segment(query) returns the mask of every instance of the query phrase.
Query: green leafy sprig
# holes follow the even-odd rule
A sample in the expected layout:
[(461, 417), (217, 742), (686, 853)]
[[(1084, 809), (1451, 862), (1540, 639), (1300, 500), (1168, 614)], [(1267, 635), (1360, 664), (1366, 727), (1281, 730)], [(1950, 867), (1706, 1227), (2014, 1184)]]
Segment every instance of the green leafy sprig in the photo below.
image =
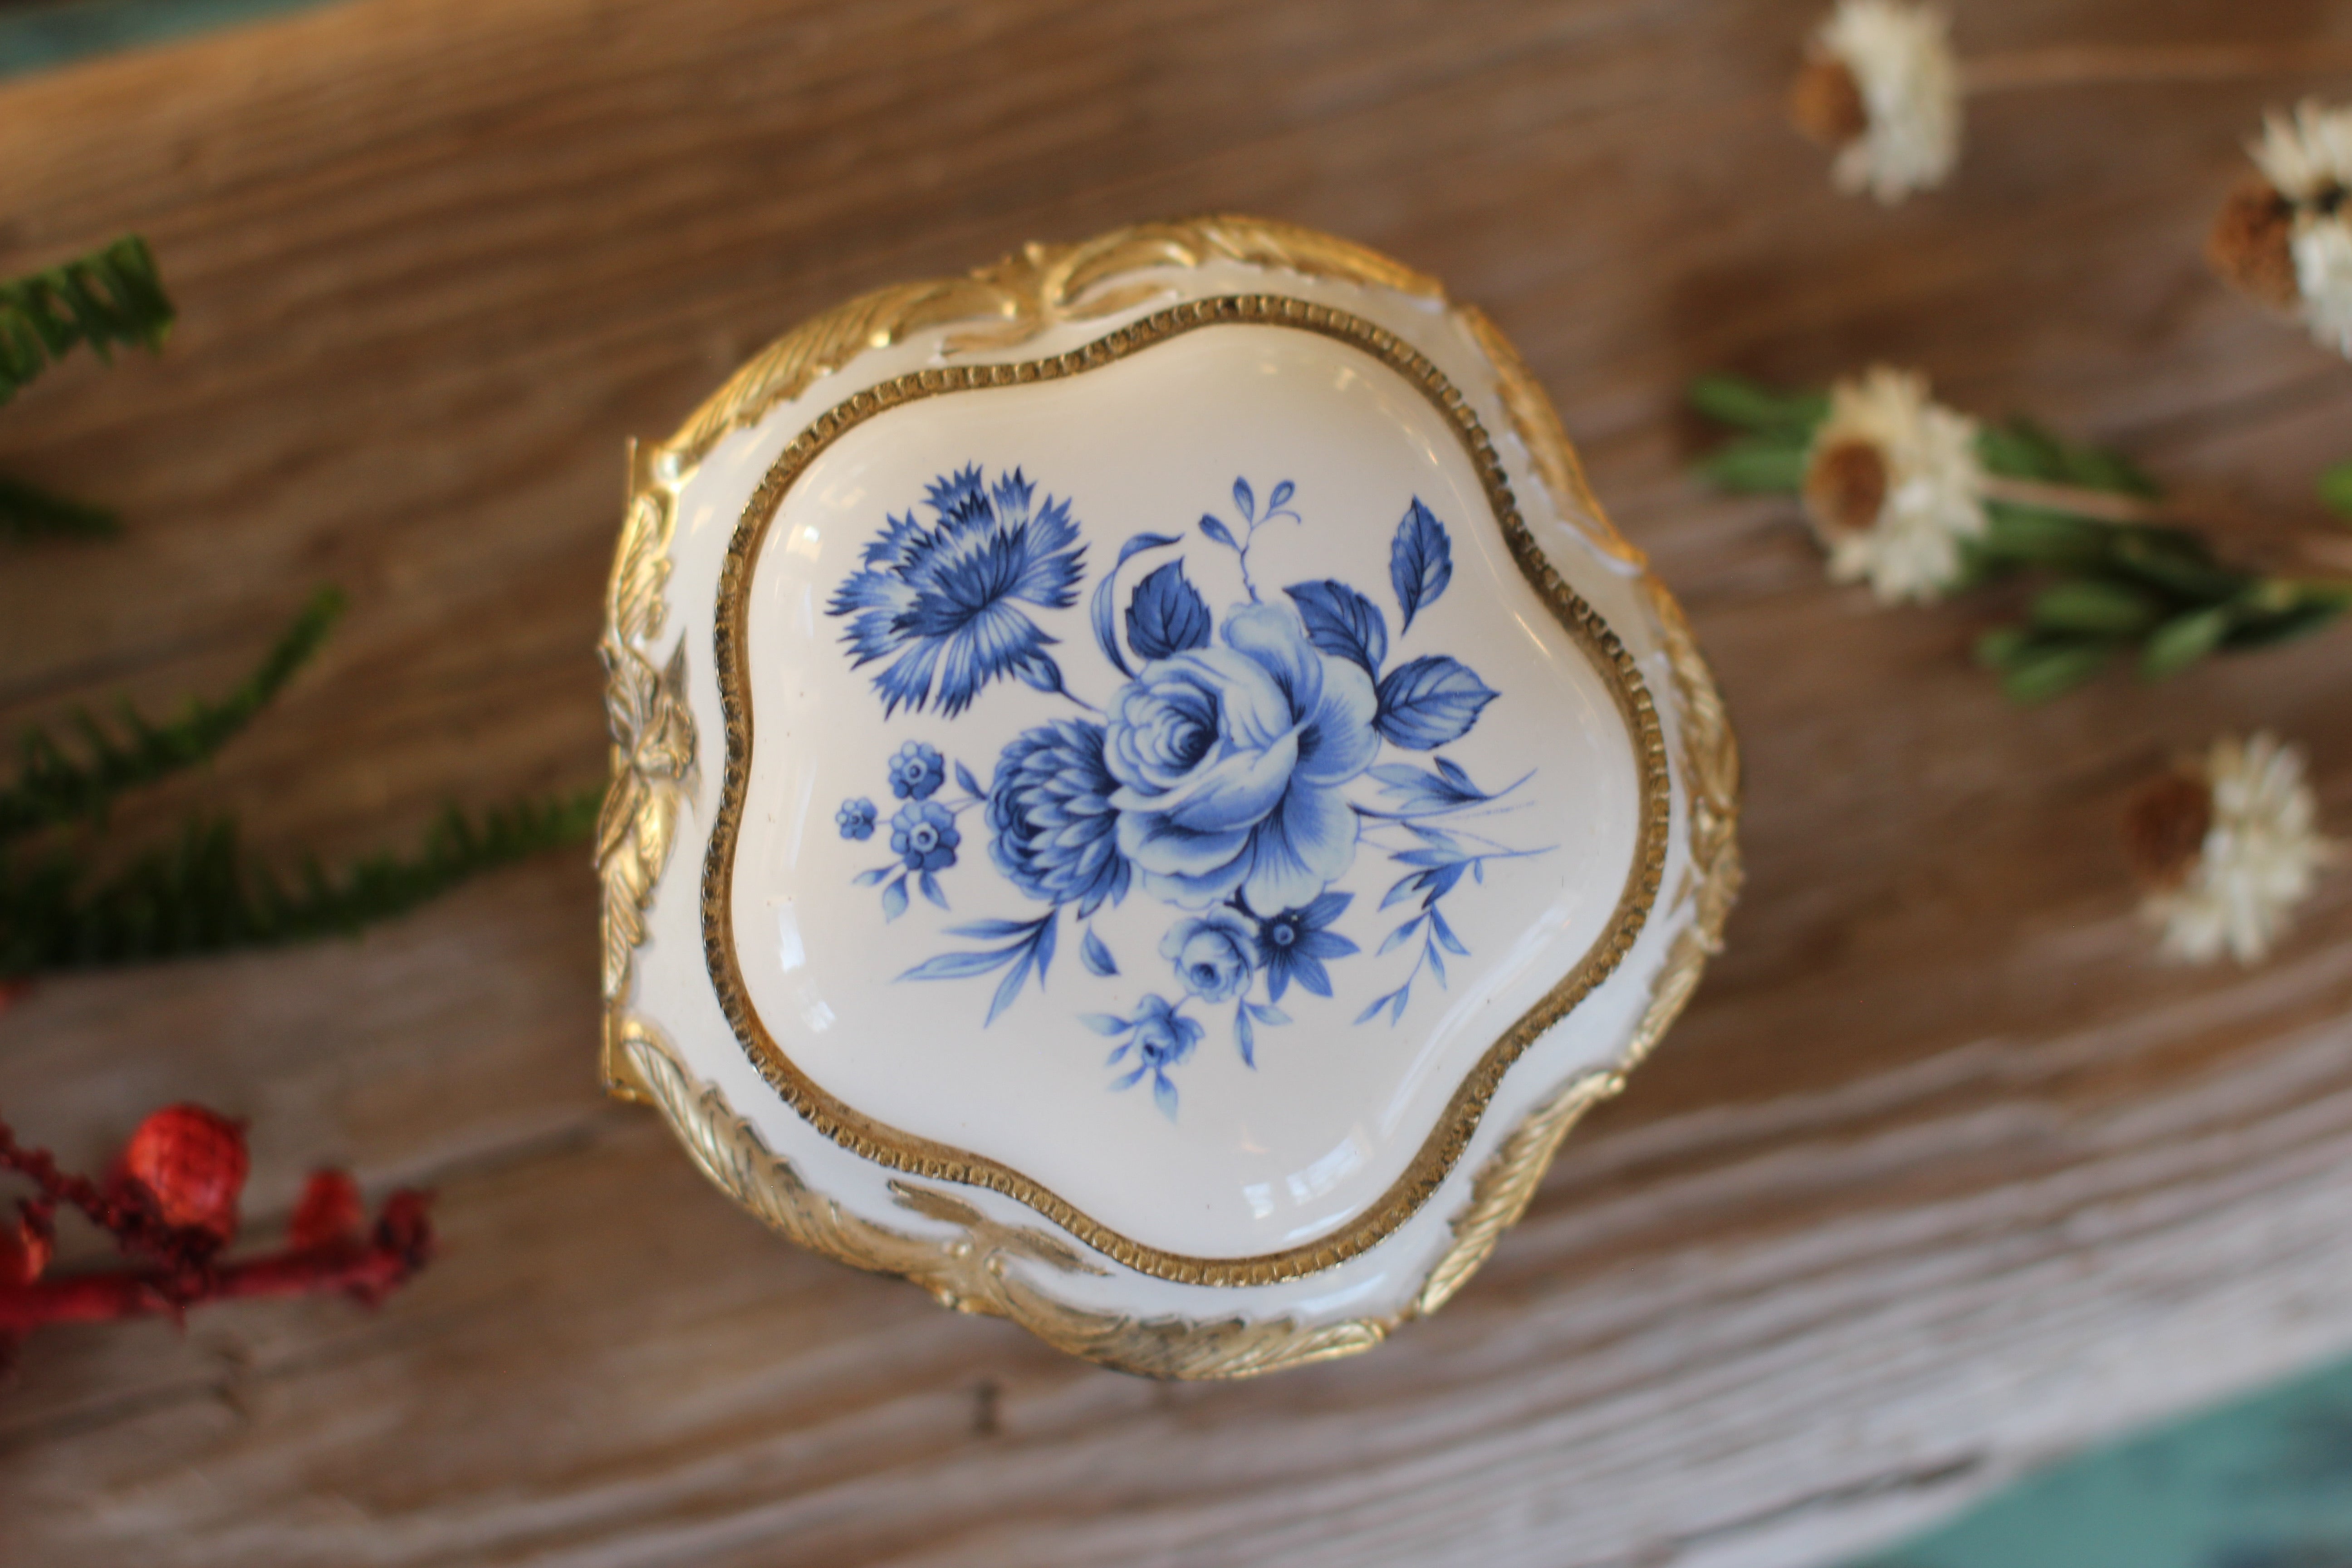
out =
[[(2025, 573), (2045, 579), (2021, 620), (1989, 630), (1977, 643), (1977, 659), (2000, 675), (2005, 693), (2021, 704), (2047, 700), (2083, 685), (2129, 655), (2146, 679), (2174, 675), (2214, 653), (2267, 647), (2318, 630), (2352, 607), (2352, 583), (2273, 576), (2226, 563), (2195, 531), (2156, 522), (2100, 521), (2045, 500), (1993, 498), (1986, 502), (1987, 531), (1964, 543), (1962, 587)], [(1688, 399), (1696, 410), (1742, 433), (1699, 461), (1696, 471), (1723, 489), (1795, 494), (1802, 489), (1814, 432), (1829, 410), (1826, 395), (1782, 393), (1738, 377), (1712, 374), (1692, 384)], [(2104, 449), (2063, 442), (2025, 418), (1980, 426), (1977, 455), (1989, 474), (2050, 490), (2066, 489), (2152, 503), (2161, 498), (2159, 487), (2127, 458)], [(2322, 490), (2352, 509), (2352, 463), (2324, 479)]]
[(160, 725), (152, 723), (127, 701), (121, 704), (113, 731), (84, 710), (73, 716), (85, 755), (76, 758), (46, 728), (33, 727), (19, 739), (20, 766), (14, 780), (0, 787), (0, 843), (74, 817), (100, 820), (119, 795), (208, 761), (255, 718), (316, 653), (345, 607), (341, 593), (330, 587), (318, 592), (280, 635), (258, 666), (219, 700), (191, 699), (180, 718)]
[(100, 249), (39, 272), (0, 282), (0, 405), (79, 345), (108, 362), (115, 346), (141, 346), (159, 352), (175, 319), (175, 310), (162, 285), (152, 255), (142, 237), (129, 234)]
[(17, 860), (0, 848), (0, 977), (122, 964), (356, 934), (370, 925), (408, 912), (472, 878), (553, 848), (583, 842), (597, 818), (598, 791), (512, 802), (475, 816), (448, 806), (415, 851), (406, 855), (376, 853), (332, 873), (307, 856), (292, 886), (242, 847), (233, 820), (192, 820), (173, 847), (147, 851), (118, 873), (86, 889), (86, 867), (65, 854)]
[[(0, 405), (79, 345), (110, 363), (112, 348), (131, 344), (159, 353), (176, 317), (146, 242), (130, 234), (97, 251), (37, 273), (0, 281)], [(119, 531), (119, 520), (110, 510), (51, 494), (23, 481), (0, 475), (0, 542), (19, 542), (38, 539), (84, 540), (110, 537)]]
[[(47, 971), (147, 961), (351, 933), (414, 909), (470, 878), (555, 847), (583, 843), (594, 828), (596, 792), (518, 801), (473, 816), (450, 806), (411, 854), (375, 853), (332, 872), (307, 855), (291, 884), (242, 847), (237, 825), (229, 817), (192, 817), (173, 847), (148, 849), (127, 860), (107, 855), (100, 830), (120, 796), (209, 762), (263, 710), (316, 654), (345, 606), (341, 594), (329, 587), (312, 596), (244, 680), (220, 698), (191, 700), (178, 718), (156, 724), (125, 701), (110, 727), (83, 710), (71, 717), (78, 745), (37, 726), (21, 738), (16, 775), (0, 780), (0, 982)], [(115, 345), (161, 346), (174, 317), (144, 241), (129, 236), (99, 252), (0, 286), (0, 403), (79, 345), (109, 361)], [(0, 478), (0, 543), (46, 537), (104, 537), (117, 531), (114, 515)]]

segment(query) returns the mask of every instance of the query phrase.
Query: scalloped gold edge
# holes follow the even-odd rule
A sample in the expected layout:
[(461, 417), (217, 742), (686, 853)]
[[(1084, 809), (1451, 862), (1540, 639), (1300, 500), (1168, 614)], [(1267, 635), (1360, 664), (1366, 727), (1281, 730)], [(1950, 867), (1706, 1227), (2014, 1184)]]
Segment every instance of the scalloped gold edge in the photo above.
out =
[[(1740, 760), (1717, 688), (1678, 605), (1598, 505), (1550, 401), (1518, 354), (1482, 311), (1456, 309), (1492, 365), (1514, 429), (1556, 502), (1573, 501), (1613, 555), (1643, 570), (1676, 689), (1690, 861), (1672, 902), (1696, 906), (1654, 981), (1645, 1013), (1616, 1067), (1579, 1073), (1538, 1105), (1481, 1168), (1445, 1250), (1408, 1307), (1393, 1316), (1303, 1326), (1291, 1320), (1137, 1320), (1090, 1312), (1052, 1300), (1011, 1273), (992, 1220), (929, 1211), (961, 1234), (932, 1243), (857, 1220), (807, 1187), (713, 1087), (694, 1094), (684, 1069), (650, 1027), (627, 1011), (627, 955), (642, 939), (642, 908), (672, 846), (599, 839), (607, 955), (604, 1076), (615, 1096), (652, 1103), (709, 1179), (783, 1236), (852, 1266), (909, 1278), (957, 1310), (1006, 1316), (1059, 1349), (1129, 1373), (1170, 1378), (1234, 1378), (1361, 1352), (1404, 1321), (1436, 1310), (1462, 1287), (1525, 1211), (1562, 1141), (1588, 1109), (1618, 1092), (1687, 1003), (1721, 937), (1743, 876), (1737, 848)], [(880, 289), (788, 332), (734, 375), (659, 449), (631, 452), (631, 527), (625, 530), (607, 605), (606, 643), (638, 648), (656, 628), (676, 494), (713, 446), (863, 352), (930, 325), (980, 321), (949, 342), (950, 350), (1016, 343), (1055, 321), (1108, 314), (1150, 299), (1150, 289), (1108, 287), (1128, 271), (1232, 258), (1444, 300), (1436, 282), (1359, 245), (1294, 226), (1225, 216), (1122, 229), (1068, 247), (1035, 245), (966, 279)], [(617, 689), (613, 694), (614, 794), (667, 793), (673, 810), (689, 773), (649, 777)], [(642, 580), (656, 560), (652, 628), (624, 626), (621, 584)], [(622, 847), (650, 868), (642, 879), (606, 869)], [(641, 500), (657, 508), (646, 528), (635, 527)], [(910, 1243), (958, 1261), (948, 1268)]]

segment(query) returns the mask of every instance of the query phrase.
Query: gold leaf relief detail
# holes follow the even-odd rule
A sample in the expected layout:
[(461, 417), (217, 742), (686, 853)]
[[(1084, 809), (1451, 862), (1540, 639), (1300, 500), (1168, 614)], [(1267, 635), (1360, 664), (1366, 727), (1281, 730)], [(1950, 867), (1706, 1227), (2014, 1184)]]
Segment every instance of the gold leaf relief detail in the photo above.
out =
[(888, 1184), (893, 1202), (912, 1218), (945, 1227), (946, 1235), (896, 1228), (864, 1218), (811, 1187), (791, 1161), (772, 1152), (751, 1123), (734, 1111), (716, 1088), (698, 1088), (651, 1025), (624, 1015), (614, 1031), (632, 1078), (665, 1118), (706, 1177), (781, 1236), (812, 1251), (860, 1268), (902, 1276), (959, 1311), (1006, 1318), (1060, 1350), (1131, 1373), (1167, 1378), (1230, 1380), (1366, 1350), (1385, 1335), (1386, 1326), (1367, 1321), (1307, 1326), (1289, 1319), (1201, 1321), (1171, 1317), (1148, 1320), (1082, 1308), (1056, 1300), (1024, 1278), (1025, 1268), (1068, 1275), (1102, 1275), (1073, 1247), (1038, 1229), (1000, 1223), (952, 1193), (898, 1178)]
[(695, 770), (697, 732), (687, 696), (687, 651), (682, 639), (666, 664), (656, 667), (645, 651), (667, 621), (665, 597), (675, 513), (674, 490), (648, 485), (632, 494), (607, 594), (605, 628), (598, 650), (606, 673), (606, 708), (611, 743), (611, 779), (600, 814), (594, 851), (602, 889), (602, 983), (606, 1014), (604, 1074), (607, 1090), (625, 1098), (641, 1098), (614, 1047), (617, 1010), (626, 1003), (635, 952), (646, 939), (645, 917), (656, 883), (672, 850), (683, 794)]
[[(1717, 691), (1679, 608), (1654, 578), (1644, 581), (1658, 611), (1681, 713), (1690, 864), (1675, 900), (1695, 904), (1693, 921), (1676, 937), (1619, 1067), (1579, 1074), (1541, 1103), (1482, 1165), (1447, 1247), (1412, 1301), (1397, 1315), (1304, 1326), (1292, 1320), (1136, 1320), (1057, 1302), (1019, 1277), (1020, 1261), (1064, 1273), (1099, 1272), (1075, 1249), (1038, 1230), (998, 1225), (953, 1194), (898, 1179), (894, 1202), (956, 1233), (937, 1240), (874, 1225), (812, 1190), (712, 1089), (694, 1093), (683, 1069), (646, 1025), (624, 1012), (630, 957), (643, 935), (643, 909), (667, 855), (683, 784), (694, 768), (694, 728), (683, 699), (684, 647), (658, 675), (638, 650), (660, 628), (675, 493), (712, 447), (865, 352), (942, 325), (946, 353), (1013, 346), (1061, 321), (1097, 319), (1148, 303), (1166, 291), (1132, 272), (1231, 259), (1444, 300), (1437, 282), (1364, 247), (1309, 230), (1241, 216), (1127, 228), (1073, 247), (1033, 246), (967, 278), (886, 288), (801, 325), (763, 351), (704, 405), (650, 464), (667, 481), (635, 488), (608, 600), (604, 647), (615, 770), (597, 847), (604, 883), (607, 1081), (657, 1106), (708, 1177), (788, 1238), (842, 1262), (916, 1280), (950, 1307), (1008, 1318), (1060, 1349), (1139, 1374), (1182, 1378), (1235, 1378), (1367, 1351), (1404, 1321), (1434, 1310), (1461, 1288), (1526, 1209), (1559, 1147), (1586, 1110), (1618, 1091), (1693, 994), (1738, 892), (1738, 752)], [(1506, 410), (1538, 476), (1563, 507), (1571, 502), (1600, 530), (1599, 543), (1623, 563), (1645, 567), (1644, 557), (1607, 522), (1549, 400), (1510, 343), (1481, 312), (1465, 308), (1460, 316), (1496, 368)]]

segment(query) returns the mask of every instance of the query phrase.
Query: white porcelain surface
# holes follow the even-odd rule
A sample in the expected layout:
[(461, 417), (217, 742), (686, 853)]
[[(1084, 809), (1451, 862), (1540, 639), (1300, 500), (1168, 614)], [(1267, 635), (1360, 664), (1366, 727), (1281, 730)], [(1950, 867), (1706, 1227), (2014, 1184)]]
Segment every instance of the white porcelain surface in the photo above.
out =
[[(1012, 1167), (1110, 1230), (1172, 1254), (1244, 1258), (1347, 1227), (1411, 1161), (1470, 1064), (1582, 955), (1608, 918), (1632, 864), (1638, 790), (1625, 721), (1590, 658), (1568, 640), (1508, 555), (1462, 448), (1420, 394), (1352, 347), (1284, 328), (1218, 324), (1054, 384), (954, 393), (875, 416), (835, 442), (784, 496), (750, 576), (748, 668), (754, 735), (732, 882), (732, 931), (746, 994), (778, 1045), (813, 1082), (880, 1122)], [(923, 494), (936, 478), (976, 462), (991, 484), (1013, 467), (1077, 521), (1085, 554), (1069, 606), (1018, 606), (1045, 635), (1068, 693), (1108, 710), (1131, 679), (1109, 666), (1091, 627), (1090, 601), (1126, 539), (1149, 531), (1181, 540), (1135, 556), (1117, 575), (1118, 619), (1144, 574), (1178, 559), (1211, 618), (1213, 647), (1247, 597), (1233, 553), (1202, 533), (1204, 513), (1241, 527), (1234, 479), (1246, 479), (1260, 517), (1285, 479), (1295, 513), (1254, 536), (1249, 575), (1279, 615), (1289, 584), (1338, 579), (1380, 610), (1391, 645), (1382, 673), (1415, 657), (1452, 657), (1496, 692), (1464, 735), (1436, 749), (1485, 790), (1527, 780), (1468, 828), (1522, 855), (1461, 881), (1442, 905), (1466, 955), (1446, 952), (1447, 985), (1423, 971), (1401, 1019), (1356, 1022), (1367, 1001), (1400, 984), (1420, 944), (1378, 951), (1419, 900), (1381, 908), (1407, 835), (1382, 827), (1329, 883), (1351, 900), (1331, 928), (1358, 950), (1328, 962), (1332, 997), (1289, 987), (1244, 1063), (1226, 1002), (1186, 1005), (1203, 1030), (1188, 1058), (1170, 1068), (1173, 1116), (1119, 1063), (1083, 1016), (1133, 1016), (1143, 997), (1187, 994), (1160, 941), (1194, 913), (1133, 879), (1086, 923), (1064, 908), (1050, 973), (983, 1025), (1003, 970), (955, 980), (898, 978), (939, 954), (1003, 945), (950, 932), (964, 921), (1034, 920), (1046, 911), (992, 861), (985, 806), (959, 810), (955, 864), (935, 872), (944, 911), (909, 878), (906, 910), (887, 919), (881, 883), (856, 878), (891, 864), (888, 760), (910, 741), (935, 746), (949, 767), (935, 801), (960, 801), (957, 762), (986, 790), (1009, 743), (1053, 719), (1103, 724), (1108, 716), (1010, 677), (988, 681), (951, 717), (939, 697), (887, 713), (871, 680), (888, 658), (855, 669), (832, 604), (891, 514), (936, 524)], [(700, 882), (723, 780), (726, 728), (710, 654), (725, 550), (763, 475), (799, 431), (861, 390), (932, 364), (1034, 360), (1079, 346), (1171, 300), (1267, 289), (1349, 310), (1410, 341), (1462, 389), (1497, 447), (1538, 548), (1630, 648), (1675, 757), (1683, 721), (1640, 564), (1534, 470), (1496, 395), (1493, 370), (1457, 315), (1421, 298), (1229, 262), (1154, 274), (1160, 288), (1129, 311), (1053, 326), (1014, 348), (950, 353), (943, 330), (866, 352), (719, 444), (681, 483), (659, 662), (682, 646), (700, 751), (672, 856), (656, 884), (627, 1003), (806, 1180), (852, 1215), (920, 1235), (928, 1227), (892, 1195), (900, 1173), (819, 1132), (764, 1079), (719, 1008), (705, 952)], [(1283, 1316), (1300, 1324), (1396, 1312), (1444, 1247), (1479, 1166), (1538, 1102), (1576, 1074), (1619, 1059), (1675, 937), (1688, 926), (1685, 783), (1676, 766), (1662, 894), (1623, 963), (1507, 1073), (1466, 1147), (1426, 1203), (1377, 1245), (1303, 1277), (1252, 1286), (1180, 1284), (1080, 1247), (1092, 1272), (1009, 1265), (1059, 1300), (1137, 1319)], [(1400, 521), (1417, 495), (1446, 531), (1453, 577), (1406, 627), (1389, 562)], [(996, 1224), (1055, 1229), (1017, 1197), (975, 1186), (955, 1191)], [(844, 839), (835, 814), (857, 796), (878, 808), (872, 839)], [(1433, 752), (1383, 742), (1368, 766), (1431, 767)], [(1355, 805), (1384, 804), (1370, 767), (1336, 787)], [(1081, 950), (1089, 923), (1118, 973), (1090, 973)]]
[[(883, 1124), (1013, 1166), (1109, 1228), (1159, 1250), (1216, 1258), (1272, 1252), (1329, 1234), (1372, 1205), (1421, 1148), (1475, 1060), (1593, 947), (1632, 872), (1640, 797), (1626, 723), (1607, 687), (1513, 563), (1474, 468), (1436, 407), (1396, 372), (1345, 342), (1273, 325), (1228, 325), (1185, 334), (1066, 381), (960, 392), (885, 412), (831, 446), (788, 491), (755, 561), (748, 603), (752, 754), (732, 882), (736, 947), (749, 994), (781, 1049), (822, 1089)], [(950, 716), (944, 689), (959, 652), (990, 639), (944, 630), (991, 601), (1001, 649), (1033, 627), (1064, 689), (1039, 691), (1006, 670)], [(984, 1025), (1023, 940), (956, 934), (976, 921), (1031, 925), (1057, 912), (1034, 894), (1042, 880), (1119, 887), (1083, 921), (1084, 886), (1060, 903), (1051, 964)], [(1025, 531), (1016, 504), (953, 526), (923, 501), (927, 488), (975, 463), (987, 487), (1017, 471), (1031, 485)], [(1328, 645), (1345, 647), (1328, 582), (1382, 649), (1389, 705), (1358, 659), (1317, 648), (1290, 588), (1303, 588)], [(856, 668), (854, 594), (929, 626)], [(1013, 834), (1043, 836), (1026, 889), (1004, 873), (986, 794), (997, 783)], [(1143, 533), (1173, 541), (1139, 552), (1110, 583), (1117, 667), (1089, 626), (1089, 608), (1125, 542)], [(892, 666), (938, 649), (926, 701), (885, 707)], [(1187, 1053), (1161, 1068), (1103, 1020), (1140, 1018)], [(1026, 567), (1067, 590), (990, 601), (987, 574)], [(966, 977), (908, 977), (944, 955), (1013, 952), (994, 968)], [(928, 535), (876, 570), (862, 556), (895, 518)], [(867, 839), (844, 837), (837, 813), (862, 801), (879, 817)], [(1174, 629), (1147, 618), (1140, 649), (1127, 626), (1137, 606), (1173, 605)], [(1067, 507), (1069, 547), (1042, 548), (1053, 507)], [(1025, 734), (1047, 739), (1025, 777), (1008, 753)], [(896, 794), (889, 766), (911, 744), (919, 751)], [(1320, 702), (1300, 704), (1283, 679), (1320, 687)], [(1433, 927), (1423, 894), (1446, 876)]]

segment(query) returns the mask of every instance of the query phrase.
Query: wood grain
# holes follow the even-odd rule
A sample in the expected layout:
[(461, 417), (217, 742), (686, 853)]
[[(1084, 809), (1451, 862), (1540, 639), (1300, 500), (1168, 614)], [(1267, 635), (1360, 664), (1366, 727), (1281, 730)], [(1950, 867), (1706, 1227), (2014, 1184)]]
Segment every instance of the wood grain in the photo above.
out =
[[(197, 805), (241, 809), (270, 847), (345, 849), (415, 832), (436, 805), (593, 778), (603, 760), (593, 642), (627, 435), (666, 432), (744, 354), (799, 317), (856, 290), (1167, 212), (1250, 209), (1350, 235), (1436, 274), (1496, 316), (1553, 389), (1601, 497), (1687, 603), (1747, 742), (1748, 893), (1700, 999), (1631, 1091), (1580, 1129), (1525, 1223), (1448, 1310), (1363, 1360), (1234, 1387), (1151, 1385), (1061, 1359), (1013, 1331), (778, 1246), (705, 1189), (650, 1119), (597, 1099), (593, 879), (569, 859), (523, 868), (357, 943), (51, 984), (0, 1020), (0, 1110), (28, 1134), (94, 1161), (153, 1102), (193, 1095), (253, 1118), (257, 1231), (320, 1160), (439, 1188), (449, 1255), (381, 1314), (305, 1301), (43, 1337), (0, 1405), (0, 1560), (12, 1564), (812, 1563), (1811, 1564), (1912, 1525), (2075, 1443), (2352, 1346), (2352, 878), (2331, 881), (2279, 960), (2251, 973), (2161, 968), (2135, 922), (2114, 817), (2140, 773), (2225, 727), (2273, 726), (2310, 744), (2328, 818), (2352, 825), (2347, 636), (2015, 714), (1961, 656), (1989, 605), (1885, 615), (1831, 586), (1785, 505), (1709, 498), (1680, 476), (1698, 439), (1675, 391), (1706, 366), (1815, 382), (1877, 357), (1926, 368), (1952, 400), (2115, 443), (2265, 525), (2320, 526), (2310, 476), (2352, 450), (2352, 371), (2209, 281), (2197, 246), (2263, 106), (2347, 82), (2288, 78), (2006, 93), (1978, 105), (1958, 186), (1891, 213), (1831, 195), (1822, 159), (1780, 125), (1780, 94), (1815, 0), (733, 4), (699, 0), (356, 0), (296, 19), (0, 89), (0, 269), (44, 262), (135, 225), (156, 242), (185, 320), (163, 360), (60, 373), (0, 417), (0, 464), (124, 507), (126, 543), (11, 555), (0, 574), (0, 728), (123, 690), (152, 703), (228, 680), (314, 584), (342, 584), (355, 608), (321, 663), (220, 765), (124, 819), (152, 827)], [(1979, 0), (1963, 19), (1967, 48), (2352, 39), (2352, 16), (2328, 0)]]

